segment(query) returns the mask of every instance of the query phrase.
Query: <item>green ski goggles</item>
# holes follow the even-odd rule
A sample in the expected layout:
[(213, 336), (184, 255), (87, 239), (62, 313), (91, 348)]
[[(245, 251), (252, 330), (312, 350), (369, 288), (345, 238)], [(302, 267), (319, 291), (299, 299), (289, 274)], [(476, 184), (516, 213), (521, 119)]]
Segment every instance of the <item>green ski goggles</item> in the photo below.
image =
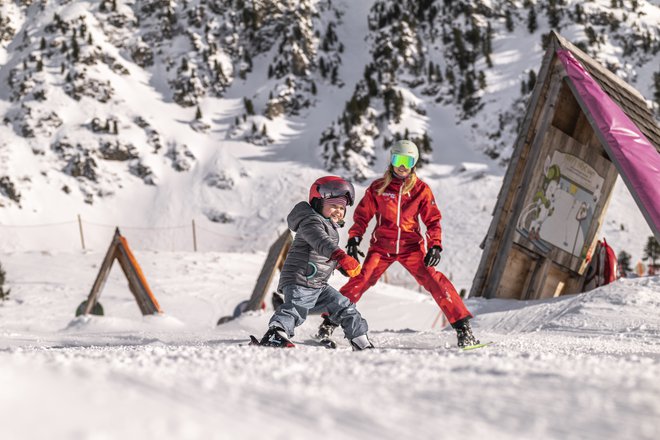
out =
[(415, 165), (415, 161), (414, 157), (405, 155), (393, 154), (391, 159), (391, 163), (394, 168), (397, 168), (403, 165), (405, 168), (410, 169)]

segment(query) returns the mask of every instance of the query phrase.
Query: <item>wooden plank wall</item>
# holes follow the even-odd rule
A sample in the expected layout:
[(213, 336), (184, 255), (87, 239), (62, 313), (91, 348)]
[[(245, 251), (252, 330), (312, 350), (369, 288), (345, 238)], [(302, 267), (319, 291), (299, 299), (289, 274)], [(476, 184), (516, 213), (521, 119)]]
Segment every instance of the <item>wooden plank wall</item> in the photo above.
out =
[[(505, 298), (516, 297), (520, 299), (529, 299), (551, 297), (580, 291), (586, 267), (586, 257), (589, 249), (593, 249), (597, 240), (597, 233), (603, 220), (617, 175), (615, 167), (609, 160), (593, 129), (565, 82), (560, 89), (556, 108), (551, 125), (546, 128), (534, 166), (534, 172), (522, 177), (520, 186), (527, 192), (516, 195), (524, 200), (523, 206), (527, 206), (544, 179), (543, 162), (556, 151), (574, 155), (590, 165), (604, 180), (599, 202), (596, 206), (591, 225), (585, 237), (585, 248), (579, 257), (558, 248), (553, 248), (545, 255), (527, 239), (516, 231), (512, 235), (513, 245), (505, 265), (496, 296)], [(508, 226), (514, 229), (520, 214), (508, 215), (507, 222)]]
[(558, 40), (553, 38), (544, 56), (536, 84), (529, 102), (525, 117), (515, 142), (514, 151), (493, 211), (493, 219), (482, 245), (483, 253), (470, 292), (470, 296), (476, 296), (493, 297), (498, 284), (497, 275), (494, 271), (497, 261), (509, 250), (501, 249), (502, 237), (506, 229), (506, 225), (515, 199), (515, 195), (519, 188), (519, 178), (525, 169), (527, 157), (530, 152), (531, 145), (536, 133), (539, 119), (544, 112), (551, 82), (551, 73), (557, 63), (555, 52), (558, 47)]
[(506, 196), (506, 201), (501, 207), (502, 211), (499, 217), (499, 222), (490, 246), (491, 250), (486, 264), (480, 266), (480, 270), (485, 278), (477, 295), (489, 298), (497, 297), (502, 276), (506, 271), (507, 262), (512, 248), (514, 227), (511, 223), (512, 219), (517, 218), (523, 207), (523, 201), (520, 196), (526, 189), (524, 182), (528, 181), (540, 152), (540, 145), (554, 113), (562, 78), (562, 74), (558, 60), (555, 59), (551, 66), (547, 86), (544, 90), (544, 98), (540, 100), (542, 102), (540, 111), (536, 112), (536, 118), (530, 127), (530, 132), (525, 135), (525, 139), (534, 139), (522, 147), (519, 161), (507, 192), (499, 197)]

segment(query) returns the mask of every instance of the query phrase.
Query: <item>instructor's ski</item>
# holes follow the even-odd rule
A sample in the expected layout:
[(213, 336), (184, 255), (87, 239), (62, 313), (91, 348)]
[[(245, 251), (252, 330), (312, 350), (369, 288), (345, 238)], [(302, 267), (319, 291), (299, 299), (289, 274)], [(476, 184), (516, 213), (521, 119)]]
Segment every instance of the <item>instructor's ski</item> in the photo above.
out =
[(481, 343), (468, 346), (459, 348), (462, 351), (468, 351), (477, 349), (485, 347), (490, 345), (494, 343), (491, 341), (489, 342)]

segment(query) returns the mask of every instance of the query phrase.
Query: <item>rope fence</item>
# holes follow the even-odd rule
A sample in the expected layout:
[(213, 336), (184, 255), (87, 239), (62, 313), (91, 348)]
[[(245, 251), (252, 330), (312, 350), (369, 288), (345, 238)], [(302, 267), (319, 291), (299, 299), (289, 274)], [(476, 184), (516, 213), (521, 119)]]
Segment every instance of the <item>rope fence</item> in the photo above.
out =
[[(86, 250), (105, 250), (111, 241), (115, 230), (118, 227), (122, 235), (126, 237), (131, 248), (139, 250), (160, 251), (226, 251), (233, 247), (238, 247), (246, 239), (237, 234), (231, 235), (225, 232), (197, 224), (193, 218), (189, 224), (166, 226), (144, 226), (113, 224), (108, 224), (84, 220), (79, 214), (76, 220), (59, 222), (25, 225), (0, 224), (0, 251), (24, 251), (35, 250), (40, 251), (81, 249)], [(224, 228), (232, 227), (223, 225)]]

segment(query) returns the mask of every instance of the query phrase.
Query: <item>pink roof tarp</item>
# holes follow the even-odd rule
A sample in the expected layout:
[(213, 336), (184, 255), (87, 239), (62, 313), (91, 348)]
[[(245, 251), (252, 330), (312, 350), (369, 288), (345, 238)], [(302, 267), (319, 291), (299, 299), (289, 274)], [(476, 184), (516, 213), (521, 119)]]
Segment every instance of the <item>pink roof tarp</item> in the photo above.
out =
[(603, 90), (569, 51), (560, 49), (557, 54), (567, 73), (573, 90), (578, 94), (577, 98), (583, 110), (598, 127), (599, 135), (610, 158), (615, 165), (654, 233), (656, 238), (660, 242), (660, 155), (655, 148), (623, 111)]

